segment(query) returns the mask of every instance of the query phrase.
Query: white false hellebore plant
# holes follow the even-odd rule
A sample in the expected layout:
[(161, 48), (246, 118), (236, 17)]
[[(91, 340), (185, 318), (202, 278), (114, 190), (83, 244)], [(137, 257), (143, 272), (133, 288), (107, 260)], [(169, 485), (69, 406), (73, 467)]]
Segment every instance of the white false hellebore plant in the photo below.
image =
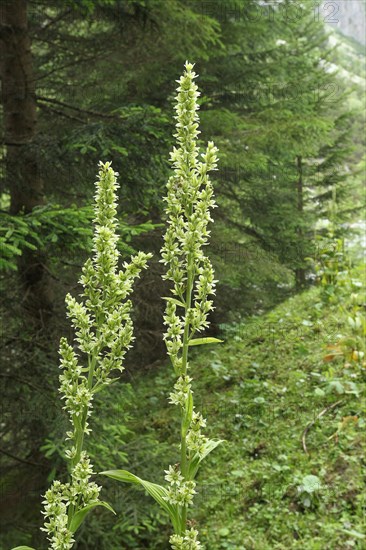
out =
[[(123, 263), (124, 270), (118, 271), (119, 253), (117, 249), (116, 191), (118, 187), (116, 173), (108, 162), (104, 164), (100, 162), (96, 196), (93, 245), (94, 257), (85, 261), (80, 282), (83, 287), (82, 301), (78, 301), (69, 294), (66, 297), (67, 314), (75, 331), (75, 342), (71, 346), (65, 337), (60, 343), (61, 366), (60, 389), (72, 427), (66, 437), (72, 442), (66, 453), (70, 478), (66, 484), (56, 480), (45, 494), (44, 507), (45, 524), (42, 530), (47, 532), (51, 550), (70, 550), (74, 542), (74, 534), (90, 510), (97, 506), (103, 506), (113, 511), (111, 505), (99, 500), (100, 486), (90, 480), (93, 470), (87, 453), (83, 448), (85, 435), (89, 435), (88, 419), (91, 415), (93, 395), (119, 378), (110, 378), (112, 370), (123, 371), (122, 361), (134, 338), (132, 322), (130, 315), (132, 304), (128, 297), (131, 292), (134, 279), (138, 277), (151, 255), (140, 252), (132, 258), (130, 263)], [(13, 550), (33, 550), (25, 545)]]
[(192, 338), (208, 326), (207, 316), (214, 304), (209, 297), (215, 293), (215, 283), (213, 270), (210, 260), (204, 255), (202, 247), (208, 243), (209, 232), (207, 226), (212, 219), (209, 212), (215, 205), (212, 185), (208, 177), (208, 172), (217, 168), (217, 149), (211, 141), (199, 160), (199, 149), (197, 143), (199, 118), (197, 112), (199, 108), (197, 101), (199, 95), (192, 64), (186, 62), (184, 75), (180, 78), (176, 103), (176, 129), (177, 147), (170, 153), (174, 172), (167, 183), (166, 209), (168, 225), (162, 250), (162, 262), (168, 267), (164, 278), (172, 282), (171, 296), (166, 298), (167, 304), (164, 318), (166, 329), (164, 339), (177, 379), (169, 401), (179, 407), (181, 414), (180, 463), (165, 470), (165, 478), (168, 483), (167, 488), (144, 480), (124, 470), (102, 472), (107, 476), (120, 481), (142, 485), (170, 516), (174, 530), (169, 542), (173, 550), (193, 550), (201, 548), (196, 529), (187, 529), (187, 510), (193, 501), (196, 485), (194, 480), (201, 462), (221, 441), (210, 440), (200, 432), (206, 425), (205, 419), (195, 409), (193, 402), (192, 379), (189, 375), (188, 351), (190, 346), (219, 342), (213, 338)]

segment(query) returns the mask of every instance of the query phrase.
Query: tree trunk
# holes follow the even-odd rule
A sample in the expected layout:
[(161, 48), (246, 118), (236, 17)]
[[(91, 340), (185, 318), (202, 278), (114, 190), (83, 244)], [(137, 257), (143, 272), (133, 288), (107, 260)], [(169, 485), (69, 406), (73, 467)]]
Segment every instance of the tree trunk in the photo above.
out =
[[(300, 265), (295, 269), (295, 274), (296, 286), (298, 290), (304, 287), (306, 282), (305, 275), (305, 270), (302, 266), (303, 260), (303, 237), (304, 239), (302, 228), (300, 225), (297, 232), (298, 234), (298, 261)], [(302, 220), (304, 206), (303, 193), (303, 172), (302, 157), (298, 155), (296, 159), (298, 173), (297, 186), (297, 210), (298, 208), (300, 223)]]
[[(1, 24), (0, 30), (1, 46), (1, 57), (2, 97), (4, 124), (4, 143), (6, 148), (5, 171), (5, 185), (10, 193), (10, 213), (14, 215), (24, 212), (31, 212), (34, 207), (44, 203), (43, 186), (37, 160), (37, 150), (34, 144), (34, 139), (36, 135), (37, 113), (31, 44), (28, 28), (27, 11), (27, 0), (3, 0), (0, 10)], [(34, 252), (26, 249), (19, 260), (19, 274), (23, 289), (23, 304), (34, 319), (42, 322), (52, 308), (49, 277), (45, 268), (45, 259), (39, 251)]]
[[(51, 335), (50, 317), (52, 308), (51, 284), (45, 263), (45, 253), (25, 248), (18, 262), (18, 272), (21, 288), (13, 293), (17, 299), (10, 303), (6, 313), (9, 318), (16, 317), (17, 323), (10, 323), (10, 335), (15, 341), (13, 355), (7, 354), (3, 361), (3, 373), (9, 377), (0, 390), (10, 413), (4, 417), (7, 440), (2, 447), (2, 466), (9, 474), (9, 494), (0, 495), (0, 507), (4, 507), (9, 518), (9, 525), (19, 517), (28, 518), (31, 513), (31, 507), (39, 504), (39, 486), (44, 486), (48, 468), (40, 448), (47, 433), (44, 419), (39, 416), (38, 409), (45, 400), (41, 389), (37, 395), (37, 388), (42, 386), (45, 377), (42, 345)], [(10, 214), (15, 216), (31, 212), (34, 207), (44, 203), (43, 186), (38, 163), (35, 141), (37, 126), (37, 112), (35, 90), (35, 82), (27, 17), (27, 0), (0, 0), (0, 68), (2, 83), (2, 97), (4, 128), (5, 166), (4, 190), (10, 194)], [(33, 378), (37, 381), (30, 393), (28, 385)]]

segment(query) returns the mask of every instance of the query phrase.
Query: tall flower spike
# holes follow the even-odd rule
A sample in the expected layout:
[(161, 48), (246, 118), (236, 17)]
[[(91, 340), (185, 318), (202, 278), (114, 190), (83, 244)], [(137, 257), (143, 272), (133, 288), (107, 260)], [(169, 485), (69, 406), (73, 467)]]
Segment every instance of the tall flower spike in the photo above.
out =
[[(172, 297), (168, 297), (164, 319), (166, 330), (164, 337), (168, 353), (177, 377), (174, 390), (170, 395), (170, 402), (180, 408), (182, 417), (181, 440), (181, 461), (178, 469), (169, 466), (166, 478), (169, 484), (165, 500), (179, 508), (180, 527), (170, 540), (172, 549), (193, 550), (201, 548), (197, 531), (187, 529), (187, 510), (193, 499), (196, 484), (193, 479), (199, 463), (219, 442), (213, 442), (200, 433), (205, 424), (202, 415), (194, 410), (191, 384), (192, 379), (188, 374), (188, 346), (194, 334), (208, 327), (207, 316), (214, 306), (209, 297), (215, 293), (214, 269), (202, 250), (209, 238), (208, 224), (212, 219), (210, 213), (215, 206), (213, 188), (207, 173), (217, 167), (217, 149), (211, 141), (199, 161), (199, 148), (197, 142), (199, 133), (198, 99), (199, 95), (192, 64), (186, 62), (184, 75), (178, 81), (175, 111), (177, 145), (171, 153), (171, 161), (174, 171), (167, 184), (166, 208), (168, 228), (165, 234), (161, 261), (167, 268), (164, 278), (170, 281)], [(197, 464), (197, 468), (192, 468), (192, 462)]]
[(66, 299), (67, 313), (75, 332), (75, 343), (71, 346), (65, 337), (60, 340), (61, 372), (60, 379), (60, 392), (65, 403), (64, 409), (68, 412), (72, 428), (66, 435), (72, 444), (65, 452), (69, 462), (70, 482), (63, 484), (56, 480), (45, 495), (44, 514), (46, 521), (42, 530), (46, 531), (52, 550), (70, 550), (74, 542), (73, 517), (86, 506), (108, 505), (99, 501), (100, 487), (90, 480), (93, 472), (89, 457), (83, 449), (84, 435), (89, 434), (88, 419), (92, 412), (92, 401), (95, 393), (112, 382), (111, 370), (123, 371), (122, 361), (133, 340), (133, 328), (130, 314), (132, 306), (130, 300), (126, 299), (131, 292), (134, 280), (146, 266), (151, 255), (140, 252), (128, 263), (124, 262), (124, 271), (118, 271), (119, 252), (117, 248), (118, 236), (116, 232), (117, 174), (108, 162), (104, 164), (100, 162), (98, 178), (96, 185), (93, 247), (94, 257), (85, 262), (80, 280), (83, 290), (81, 302), (67, 294)]

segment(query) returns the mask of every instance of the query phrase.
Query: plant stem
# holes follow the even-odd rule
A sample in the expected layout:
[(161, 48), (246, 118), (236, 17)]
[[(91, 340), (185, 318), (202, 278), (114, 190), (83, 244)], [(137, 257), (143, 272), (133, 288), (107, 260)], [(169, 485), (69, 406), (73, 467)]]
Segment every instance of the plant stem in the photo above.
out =
[[(192, 264), (192, 257), (189, 253), (187, 260), (187, 284), (185, 308), (186, 318), (183, 339), (182, 368), (182, 376), (185, 376), (187, 372), (188, 358), (189, 331), (190, 327), (189, 321), (187, 318), (187, 314), (191, 306), (194, 277), (194, 267)], [(185, 479), (187, 479), (187, 463), (186, 440), (186, 432), (183, 428), (184, 424), (184, 411), (182, 411), (181, 438), (181, 472)], [(182, 509), (181, 524), (182, 534), (185, 532), (187, 519), (187, 506), (183, 506)]]
[[(76, 445), (76, 453), (74, 458), (71, 463), (71, 470), (79, 462), (83, 447), (85, 428), (87, 417), (87, 407), (85, 407), (82, 415), (81, 426), (79, 430), (77, 430)], [(88, 361), (89, 365), (88, 378), (88, 386), (90, 390), (92, 388), (93, 382), (94, 373), (98, 352), (96, 352), (92, 357), (90, 361), (90, 356)], [(75, 506), (71, 503), (68, 510), (68, 526), (70, 526), (75, 510)]]
[(179, 534), (183, 535), (185, 534), (187, 521), (187, 506), (183, 506), (182, 508), (181, 523), (181, 533)]

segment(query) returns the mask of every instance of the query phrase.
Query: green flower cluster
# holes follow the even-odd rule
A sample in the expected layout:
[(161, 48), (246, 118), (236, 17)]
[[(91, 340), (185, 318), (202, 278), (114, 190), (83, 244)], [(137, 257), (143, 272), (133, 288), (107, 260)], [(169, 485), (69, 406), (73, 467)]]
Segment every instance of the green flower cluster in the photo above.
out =
[(186, 375), (181, 375), (177, 380), (174, 386), (174, 392), (170, 393), (170, 403), (177, 405), (181, 405), (181, 407), (184, 407), (191, 392), (191, 384), (192, 378)]
[(45, 508), (44, 514), (47, 521), (43, 530), (47, 532), (52, 550), (67, 550), (73, 546), (72, 520), (76, 513), (91, 504), (98, 502), (100, 487), (89, 480), (93, 473), (89, 457), (83, 449), (84, 434), (89, 434), (88, 419), (92, 411), (92, 400), (95, 393), (117, 379), (110, 377), (112, 370), (123, 371), (122, 361), (133, 340), (133, 328), (130, 314), (132, 305), (130, 300), (126, 300), (132, 289), (133, 283), (147, 263), (151, 255), (140, 252), (132, 258), (130, 263), (123, 263), (124, 271), (118, 271), (119, 260), (116, 209), (117, 173), (113, 171), (110, 163), (99, 163), (94, 224), (95, 228), (93, 242), (94, 257), (85, 261), (80, 282), (83, 288), (81, 302), (68, 294), (66, 298), (67, 313), (75, 333), (75, 343), (71, 346), (65, 337), (60, 341), (61, 370), (59, 390), (65, 403), (64, 409), (68, 412), (72, 428), (67, 434), (68, 439), (72, 441), (71, 447), (66, 451), (71, 479), (69, 483), (63, 484), (56, 480), (46, 493), (44, 502)]
[(200, 543), (197, 539), (198, 531), (192, 528), (191, 530), (186, 530), (183, 536), (177, 535), (172, 535), (169, 541), (172, 547), (172, 550), (198, 550), (202, 548)]
[[(199, 118), (197, 113), (199, 92), (194, 80), (193, 64), (185, 63), (186, 71), (179, 81), (176, 110), (177, 128), (176, 136), (179, 148), (173, 148), (171, 159), (174, 171), (167, 184), (166, 209), (168, 216), (168, 228), (165, 234), (161, 260), (168, 268), (164, 278), (173, 282), (172, 292), (177, 298), (169, 298), (164, 319), (167, 327), (165, 338), (167, 349), (177, 373), (181, 371), (182, 365), (179, 353), (183, 346), (184, 327), (189, 325), (190, 339), (196, 331), (201, 331), (208, 326), (207, 315), (214, 305), (208, 296), (215, 293), (215, 283), (213, 270), (210, 260), (203, 254), (202, 246), (207, 245), (210, 232), (207, 228), (208, 224), (212, 219), (209, 211), (216, 206), (213, 196), (213, 187), (208, 177), (208, 172), (217, 168), (217, 149), (212, 142), (208, 143), (206, 153), (202, 154), (202, 161), (198, 161), (199, 149), (197, 143)], [(192, 294), (195, 279), (194, 304), (187, 304), (186, 298)], [(185, 320), (177, 312), (177, 307), (187, 308)]]
[(208, 327), (208, 314), (213, 308), (213, 302), (209, 297), (215, 294), (215, 283), (213, 266), (202, 250), (208, 243), (209, 234), (208, 225), (212, 220), (210, 210), (216, 206), (213, 196), (213, 187), (208, 176), (208, 172), (217, 168), (217, 148), (210, 141), (200, 160), (197, 139), (199, 134), (198, 99), (199, 95), (192, 64), (186, 62), (184, 75), (178, 81), (179, 85), (176, 100), (176, 133), (177, 145), (171, 153), (171, 161), (174, 171), (167, 184), (166, 209), (168, 227), (164, 237), (164, 243), (161, 253), (161, 262), (168, 267), (163, 279), (170, 280), (172, 296), (165, 298), (167, 301), (164, 319), (166, 330), (164, 337), (168, 353), (177, 377), (174, 390), (170, 395), (170, 403), (180, 406), (182, 417), (181, 448), (181, 461), (179, 470), (170, 466), (165, 478), (169, 483), (166, 500), (180, 507), (182, 520), (182, 530), (170, 538), (173, 549), (195, 549), (200, 547), (197, 537), (197, 530), (186, 531), (186, 513), (188, 505), (192, 503), (196, 484), (193, 480), (196, 471), (188, 467), (193, 459), (200, 461), (207, 453), (210, 442), (200, 431), (206, 424), (201, 414), (194, 410), (191, 385), (192, 379), (187, 373), (189, 367), (188, 358), (188, 347), (194, 335)]
[(190, 428), (187, 433), (186, 440), (187, 447), (190, 457), (196, 453), (201, 457), (203, 457), (206, 448), (209, 441), (209, 439), (201, 433), (201, 428), (206, 427), (206, 420), (202, 417), (201, 413), (193, 411), (192, 415), (192, 419), (190, 424)]
[[(213, 187), (207, 174), (217, 167), (217, 149), (211, 141), (199, 159), (198, 134), (198, 89), (194, 81), (193, 65), (186, 61), (184, 74), (178, 81), (176, 109), (176, 133), (177, 145), (170, 154), (174, 172), (167, 182), (166, 210), (167, 228), (161, 253), (161, 262), (168, 268), (163, 278), (171, 282), (171, 294), (166, 300), (164, 341), (176, 375), (174, 388), (169, 397), (171, 403), (178, 406), (181, 414), (180, 463), (165, 470), (166, 487), (144, 480), (125, 470), (111, 470), (100, 473), (118, 481), (141, 485), (169, 515), (175, 532), (169, 540), (173, 550), (199, 550), (198, 532), (187, 519), (187, 513), (196, 492), (196, 477), (201, 461), (223, 441), (208, 439), (201, 431), (206, 425), (206, 420), (195, 410), (188, 358), (189, 346), (222, 342), (214, 338), (194, 338), (194, 334), (201, 332), (208, 327), (208, 316), (212, 308), (216, 282), (212, 265), (203, 251), (209, 240), (208, 224), (212, 221), (211, 211), (215, 206)], [(134, 281), (146, 266), (151, 254), (139, 253), (123, 264), (123, 270), (118, 270), (119, 255), (117, 247), (117, 175), (110, 163), (100, 163), (96, 186), (93, 249), (94, 257), (85, 262), (80, 280), (83, 291), (79, 300), (69, 294), (66, 298), (67, 315), (74, 331), (74, 340), (70, 343), (65, 337), (60, 340), (60, 389), (72, 428), (66, 432), (69, 448), (64, 452), (68, 461), (69, 482), (54, 481), (44, 498), (44, 528), (52, 550), (70, 550), (75, 542), (74, 535), (88, 512), (97, 505), (113, 511), (109, 504), (98, 499), (102, 488), (92, 481), (93, 469), (88, 455), (84, 448), (84, 436), (90, 433), (88, 421), (93, 409), (94, 394), (118, 379), (111, 372), (123, 370), (123, 360), (134, 338), (131, 316), (132, 303), (128, 298), (132, 290)]]
[(169, 466), (169, 469), (164, 471), (166, 472), (165, 478), (170, 484), (168, 490), (168, 494), (165, 500), (174, 505), (185, 506), (192, 504), (194, 494), (196, 494), (195, 488), (196, 484), (193, 480), (185, 481), (182, 475), (180, 470), (173, 467), (174, 466)]
[(67, 550), (72, 548), (74, 541), (72, 532), (68, 527), (69, 522), (68, 509), (70, 505), (81, 509), (91, 504), (98, 502), (98, 499), (101, 487), (90, 481), (93, 470), (86, 452), (82, 451), (80, 459), (72, 471), (71, 478), (71, 483), (62, 483), (56, 479), (51, 487), (46, 493), (44, 502), (45, 508), (43, 514), (48, 520), (41, 529), (46, 532), (53, 535), (49, 538), (52, 550)]
[(74, 542), (73, 534), (68, 528), (67, 498), (66, 493), (69, 489), (66, 485), (57, 480), (53, 484), (51, 488), (47, 490), (43, 503), (46, 507), (42, 513), (49, 521), (44, 523), (45, 527), (41, 527), (41, 530), (47, 532), (50, 536), (47, 538), (51, 541), (51, 550), (67, 550), (71, 549)]

